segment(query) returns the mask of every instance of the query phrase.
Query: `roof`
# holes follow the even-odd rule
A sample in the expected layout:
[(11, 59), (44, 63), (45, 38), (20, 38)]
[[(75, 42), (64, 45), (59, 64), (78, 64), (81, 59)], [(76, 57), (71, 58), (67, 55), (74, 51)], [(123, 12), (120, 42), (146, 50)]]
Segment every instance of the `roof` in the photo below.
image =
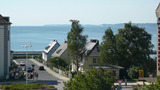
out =
[(3, 17), (0, 13), (0, 24), (11, 24), (11, 22), (9, 22), (9, 17)]
[(54, 57), (60, 57), (65, 51), (66, 49), (67, 51), (67, 42), (64, 42), (63, 44), (58, 47), (56, 51), (51, 55)]
[(156, 9), (156, 12), (157, 10), (160, 6), (160, 2), (158, 6)]
[(158, 6), (156, 9), (156, 17), (159, 18), (160, 16), (160, 2)]
[(90, 41), (91, 42), (87, 42), (85, 48), (86, 46), (86, 55), (89, 54), (87, 55), (94, 56), (99, 56), (99, 52), (97, 52), (97, 48), (95, 51), (94, 49), (98, 44), (99, 46), (99, 43)]
[(49, 52), (56, 44), (60, 44), (56, 41), (54, 40), (50, 42), (47, 47), (46, 46), (44, 50), (42, 50), (46, 53), (50, 53)]
[(96, 68), (102, 67), (100, 68), (107, 69), (125, 69), (123, 67), (114, 65), (89, 65)]

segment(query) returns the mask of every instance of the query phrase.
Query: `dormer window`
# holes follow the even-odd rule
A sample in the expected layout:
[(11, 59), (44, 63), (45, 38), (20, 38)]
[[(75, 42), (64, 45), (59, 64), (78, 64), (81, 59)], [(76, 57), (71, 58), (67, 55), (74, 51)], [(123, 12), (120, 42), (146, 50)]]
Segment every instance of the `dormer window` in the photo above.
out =
[(51, 47), (49, 46), (45, 47), (45, 49), (47, 50)]

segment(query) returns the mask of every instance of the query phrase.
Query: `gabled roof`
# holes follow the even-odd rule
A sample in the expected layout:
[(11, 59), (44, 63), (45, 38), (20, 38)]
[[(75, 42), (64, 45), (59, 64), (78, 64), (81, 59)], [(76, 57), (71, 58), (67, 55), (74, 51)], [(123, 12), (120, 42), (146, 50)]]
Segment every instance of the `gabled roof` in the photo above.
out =
[(52, 57), (60, 57), (67, 49), (67, 42), (64, 42), (63, 44), (58, 47), (56, 51), (52, 54)]
[(90, 42), (87, 42), (85, 48), (86, 46), (86, 55), (95, 56), (99, 56), (99, 51), (98, 53), (96, 49), (94, 52), (94, 48), (98, 45), (99, 45), (99, 41), (97, 40), (92, 40), (91, 38)]
[(0, 24), (11, 24), (11, 22), (9, 22), (9, 17), (3, 17), (0, 13)]
[(158, 6), (156, 9), (157, 12), (158, 8), (160, 8), (160, 2)]
[(47, 47), (46, 46), (44, 50), (42, 50), (46, 53), (50, 53), (49, 52), (56, 44), (60, 44), (56, 41), (54, 40), (50, 42)]

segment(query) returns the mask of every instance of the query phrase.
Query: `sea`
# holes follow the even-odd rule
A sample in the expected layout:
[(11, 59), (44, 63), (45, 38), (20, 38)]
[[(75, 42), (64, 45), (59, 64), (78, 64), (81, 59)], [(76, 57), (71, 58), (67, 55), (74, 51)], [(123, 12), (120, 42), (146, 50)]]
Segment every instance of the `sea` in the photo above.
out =
[[(71, 25), (46, 25), (42, 26), (11, 26), (11, 50), (16, 51), (24, 51), (27, 49), (21, 46), (24, 45), (25, 45), (26, 42), (29, 42), (30, 45), (32, 45), (32, 47), (28, 47), (28, 50), (31, 51), (40, 51), (44, 50), (44, 49), (51, 41), (52, 40), (57, 40), (59, 44), (61, 44), (65, 41), (67, 40), (67, 35), (69, 31), (70, 33), (71, 27)], [(84, 27), (83, 34), (84, 35), (88, 35), (88, 36), (87, 40), (89, 41), (91, 39), (96, 39), (100, 41), (100, 43), (102, 42), (102, 38), (104, 34), (106, 29), (110, 27), (113, 31), (115, 35), (116, 34), (118, 33), (118, 29), (123, 28), (124, 28), (124, 24), (102, 24), (100, 25), (82, 25), (83, 29)], [(136, 25), (140, 27), (145, 28), (146, 31), (152, 35), (152, 42), (154, 46), (153, 50), (156, 50), (157, 44), (157, 24), (155, 23), (134, 23), (134, 25)]]

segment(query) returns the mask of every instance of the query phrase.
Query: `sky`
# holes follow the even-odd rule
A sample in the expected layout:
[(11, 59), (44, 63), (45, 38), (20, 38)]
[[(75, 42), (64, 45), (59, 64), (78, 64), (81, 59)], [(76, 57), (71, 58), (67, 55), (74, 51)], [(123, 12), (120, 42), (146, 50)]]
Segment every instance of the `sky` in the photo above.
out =
[(50, 24), (72, 24), (68, 21), (72, 19), (81, 21), (80, 22), (80, 24), (92, 24), (96, 25), (105, 24), (110, 24), (125, 23), (130, 21), (133, 23), (156, 23), (156, 20), (155, 11), (157, 7), (160, 2), (159, 0), (4, 0), (0, 1), (0, 14), (3, 16), (9, 16), (12, 23), (12, 26), (40, 26)]

